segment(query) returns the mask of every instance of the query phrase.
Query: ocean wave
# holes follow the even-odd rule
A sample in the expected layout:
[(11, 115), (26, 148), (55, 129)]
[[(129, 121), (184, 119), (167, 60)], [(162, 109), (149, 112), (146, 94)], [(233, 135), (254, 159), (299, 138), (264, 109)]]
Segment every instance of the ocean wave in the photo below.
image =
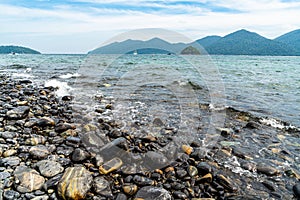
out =
[(30, 74), (26, 73), (13, 73), (10, 75), (14, 78), (33, 78), (34, 76)]
[(287, 130), (288, 129), (300, 130), (300, 129), (292, 125), (281, 121), (273, 118), (267, 117), (263, 117), (265, 118), (261, 118), (259, 121), (263, 124), (274, 127), (274, 128), (283, 129)]
[(73, 73), (75, 74), (67, 73), (69, 74), (60, 75), (59, 78), (63, 79), (67, 79), (75, 77), (77, 77), (82, 76), (78, 73)]
[(69, 86), (66, 82), (62, 82), (55, 79), (51, 79), (47, 81), (46, 81), (44, 85), (46, 87), (54, 87), (59, 89), (55, 92), (57, 96), (61, 97), (63, 96), (70, 95), (70, 93), (72, 89), (73, 88)]

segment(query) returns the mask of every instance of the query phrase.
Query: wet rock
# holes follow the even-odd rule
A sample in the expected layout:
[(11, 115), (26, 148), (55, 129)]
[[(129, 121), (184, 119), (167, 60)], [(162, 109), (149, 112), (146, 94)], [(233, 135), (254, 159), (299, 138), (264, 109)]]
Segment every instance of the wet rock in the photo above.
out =
[(36, 123), (36, 125), (40, 127), (55, 126), (55, 121), (49, 117), (43, 117), (39, 119)]
[(172, 198), (172, 197), (168, 191), (162, 188), (158, 187), (147, 186), (140, 189), (135, 196), (135, 199), (152, 200), (171, 200)]
[(142, 186), (146, 186), (153, 185), (154, 183), (154, 181), (146, 177), (138, 175), (135, 175), (133, 178), (133, 182), (137, 184), (138, 185)]
[(194, 166), (189, 166), (187, 171), (188, 171), (189, 176), (193, 177), (197, 175), (198, 173), (198, 169)]
[(3, 180), (4, 180), (10, 177), (11, 175), (9, 172), (5, 171), (4, 172), (0, 172), (0, 181)]
[(260, 124), (253, 121), (251, 121), (247, 123), (245, 127), (251, 129), (258, 129), (262, 126)]
[(20, 164), (21, 159), (19, 157), (13, 156), (11, 157), (9, 157), (0, 159), (0, 166), (5, 166), (3, 167), (12, 166), (16, 166)]
[(127, 200), (127, 196), (126, 195), (122, 193), (118, 193), (117, 198), (116, 196), (115, 200)]
[(42, 159), (48, 156), (50, 153), (47, 147), (43, 145), (36, 145), (38, 146), (34, 146), (29, 149), (29, 153), (34, 157), (41, 159)]
[(94, 179), (93, 186), (93, 187), (96, 193), (106, 197), (108, 198), (112, 198), (112, 194), (109, 182), (108, 181), (103, 178), (105, 177), (97, 177)]
[(209, 173), (207, 174), (202, 177), (198, 179), (197, 178), (197, 182), (204, 183), (206, 183), (204, 182), (208, 183), (212, 182), (213, 178), (212, 174)]
[(293, 186), (293, 190), (295, 197), (298, 197), (296, 198), (300, 199), (300, 183), (297, 183), (297, 184)]
[(149, 151), (145, 154), (145, 164), (151, 169), (159, 169), (164, 167), (168, 165), (169, 161), (167, 157), (163, 154), (159, 152)]
[(266, 180), (261, 183), (267, 188), (272, 191), (275, 191), (275, 187), (273, 183), (270, 181), (268, 181)]
[(56, 188), (56, 187), (61, 179), (62, 178), (62, 174), (59, 174), (47, 180), (44, 185), (44, 189), (47, 190), (51, 188)]
[(175, 191), (173, 194), (176, 199), (187, 199), (187, 195), (184, 193), (179, 191)]
[(204, 175), (210, 173), (212, 173), (212, 167), (206, 162), (201, 162), (199, 163), (198, 163), (197, 167), (199, 174)]
[(102, 165), (99, 168), (99, 172), (102, 174), (107, 174), (118, 169), (122, 166), (123, 163), (121, 159), (117, 157), (114, 158), (110, 160), (111, 161), (106, 162)]
[(93, 178), (89, 171), (88, 171), (83, 167), (70, 167), (66, 169), (64, 174), (57, 187), (58, 192), (59, 196), (63, 198), (64, 199), (71, 199), (75, 200), (84, 199), (86, 195), (86, 194), (90, 189), (92, 185)]
[(9, 157), (17, 153), (18, 152), (14, 149), (10, 149), (4, 152), (3, 153), (3, 157)]
[(190, 146), (186, 145), (182, 145), (182, 150), (188, 155), (189, 155), (193, 152), (193, 148)]
[(22, 193), (26, 193), (38, 190), (41, 188), (45, 181), (45, 180), (42, 176), (41, 177), (37, 171), (27, 167), (23, 166), (19, 166), (15, 169), (14, 174), (15, 179), (18, 183), (16, 186), (17, 191), (18, 191)]
[(60, 163), (53, 161), (47, 160), (44, 160), (40, 161), (36, 164), (41, 174), (46, 177), (51, 177), (55, 176), (60, 173), (63, 172), (64, 168), (62, 167)]
[(257, 166), (257, 172), (264, 174), (268, 176), (275, 176), (280, 174), (280, 171), (273, 167), (269, 166), (265, 164), (260, 164), (258, 165)]
[(30, 112), (30, 107), (26, 106), (19, 106), (19, 107), (12, 109), (14, 110), (9, 110), (6, 114), (6, 115), (8, 119), (13, 120), (23, 119), (28, 116), (29, 110)]
[(74, 129), (76, 128), (75, 125), (67, 123), (59, 123), (61, 124), (57, 124), (55, 127), (55, 131), (59, 133), (65, 132), (66, 131), (70, 129)]
[(4, 199), (9, 200), (14, 200), (19, 198), (20, 196), (21, 195), (17, 192), (13, 190), (6, 190), (3, 194)]
[(124, 185), (123, 188), (124, 193), (131, 196), (135, 194), (136, 193), (138, 189), (137, 185), (131, 184), (127, 185)]
[(40, 135), (34, 135), (30, 138), (26, 139), (25, 144), (34, 146), (40, 144), (44, 144), (46, 141), (45, 137)]
[(78, 162), (85, 160), (90, 157), (90, 154), (87, 152), (79, 148), (77, 148), (73, 151), (72, 156), (71, 158), (73, 160), (71, 161)]
[(237, 191), (237, 187), (234, 185), (233, 181), (221, 174), (217, 174), (219, 175), (216, 175), (216, 179), (218, 183), (226, 189), (231, 192), (235, 192)]
[(16, 137), (17, 134), (14, 132), (4, 131), (6, 132), (0, 132), (0, 137), (6, 139), (14, 139), (12, 138)]
[(187, 171), (183, 170), (185, 169), (180, 168), (176, 170), (176, 175), (179, 176), (177, 177), (181, 179), (187, 175)]

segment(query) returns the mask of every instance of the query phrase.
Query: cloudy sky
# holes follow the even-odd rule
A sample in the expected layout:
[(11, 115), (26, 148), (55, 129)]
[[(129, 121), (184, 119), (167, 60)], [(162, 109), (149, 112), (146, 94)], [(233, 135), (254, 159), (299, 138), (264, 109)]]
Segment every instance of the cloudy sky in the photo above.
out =
[(0, 45), (18, 45), (30, 47), (45, 53), (84, 53), (99, 46), (111, 37), (130, 30), (144, 28), (162, 28), (178, 32), (192, 39), (198, 39), (208, 35), (218, 35), (223, 36), (234, 31), (241, 29), (245, 29), (256, 32), (268, 38), (272, 39), (287, 32), (300, 28), (300, 0), (294, 0), (185, 0), (187, 1), (179, 0), (0, 0)]

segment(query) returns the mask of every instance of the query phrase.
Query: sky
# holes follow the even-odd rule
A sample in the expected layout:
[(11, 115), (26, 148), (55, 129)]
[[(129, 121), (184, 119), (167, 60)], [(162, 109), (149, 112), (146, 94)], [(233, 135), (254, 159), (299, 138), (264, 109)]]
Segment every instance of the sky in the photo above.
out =
[(283, 34), (296, 29), (300, 29), (300, 0), (238, 0), (178, 0), (0, 0), (0, 45), (16, 45), (29, 47), (44, 53), (85, 53), (100, 46), (104, 42), (117, 35), (132, 30), (146, 28), (162, 28), (180, 33), (193, 40), (199, 39), (209, 35), (215, 35), (224, 36), (232, 32), (242, 29), (246, 29), (257, 33), (270, 39), (275, 38)]

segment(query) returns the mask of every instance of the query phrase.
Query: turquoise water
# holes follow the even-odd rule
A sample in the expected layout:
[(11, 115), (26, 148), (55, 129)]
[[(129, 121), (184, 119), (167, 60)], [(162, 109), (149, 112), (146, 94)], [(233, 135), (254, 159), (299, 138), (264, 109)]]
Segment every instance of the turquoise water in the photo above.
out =
[[(31, 79), (40, 83), (49, 82), (49, 80), (61, 87), (65, 87), (61, 94), (68, 93), (72, 87), (77, 86), (85, 81), (90, 82), (96, 82), (99, 86), (104, 85), (115, 86), (114, 91), (130, 88), (133, 84), (142, 83), (146, 76), (148, 81), (152, 78), (155, 83), (166, 79), (175, 83), (173, 84), (190, 84), (202, 103), (211, 103), (213, 94), (210, 92), (214, 86), (222, 92), (226, 98), (223, 101), (226, 105), (263, 116), (279, 119), (300, 127), (300, 57), (255, 56), (212, 56), (208, 58), (191, 57), (189, 58), (172, 55), (124, 55), (120, 57), (116, 57), (111, 55), (103, 56), (88, 57), (84, 55), (0, 55), (0, 73), (10, 74), (16, 78)], [(148, 73), (139, 74), (144, 67), (147, 67)], [(168, 95), (164, 96), (162, 94), (161, 99), (168, 98)], [(221, 80), (216, 80), (219, 76)], [(192, 64), (188, 61), (193, 60)], [(160, 90), (164, 93), (164, 89)]]

